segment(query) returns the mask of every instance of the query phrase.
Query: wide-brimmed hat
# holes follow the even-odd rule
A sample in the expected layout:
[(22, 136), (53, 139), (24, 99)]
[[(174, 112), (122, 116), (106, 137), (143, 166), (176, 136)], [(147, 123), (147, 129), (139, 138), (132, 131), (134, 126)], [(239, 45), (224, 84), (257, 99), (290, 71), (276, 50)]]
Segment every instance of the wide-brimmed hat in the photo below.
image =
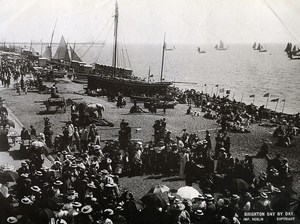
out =
[(32, 186), (31, 189), (32, 191), (40, 193), (41, 191), (41, 189), (37, 186)]
[(86, 185), (91, 188), (96, 189), (96, 187), (94, 183), (95, 182), (91, 182)]
[(72, 202), (72, 206), (76, 208), (78, 208), (82, 207), (82, 204), (79, 202)]
[(40, 177), (44, 175), (43, 174), (41, 171), (37, 171), (36, 170), (35, 175)]
[(67, 189), (67, 194), (69, 195), (73, 195), (77, 192), (73, 189), (69, 189), (68, 191)]
[(67, 224), (67, 222), (63, 219), (57, 219), (56, 222), (56, 224)]
[(81, 208), (81, 212), (85, 214), (87, 214), (91, 213), (93, 209), (92, 208), (90, 205), (85, 205), (85, 206)]
[(110, 216), (114, 214), (114, 211), (111, 209), (106, 209), (105, 208), (104, 213)]
[(27, 173), (23, 173), (19, 176), (26, 178), (30, 177), (29, 176), (29, 174)]
[(105, 169), (102, 169), (104, 170), (101, 170), (101, 174), (106, 175), (110, 173)]
[(197, 216), (203, 216), (204, 214), (202, 210), (200, 209), (197, 210), (193, 213)]
[(63, 182), (59, 180), (57, 180), (53, 183), (55, 186), (59, 186), (63, 185)]
[(101, 149), (101, 146), (99, 145), (94, 145), (94, 149), (97, 150)]
[(71, 195), (67, 196), (67, 199), (70, 201), (74, 201), (76, 197), (74, 196), (76, 195)]
[(19, 220), (15, 217), (11, 216), (12, 217), (8, 217), (7, 220), (8, 223), (17, 223), (18, 221)]
[(260, 195), (261, 197), (267, 199), (268, 197), (268, 196), (265, 192), (261, 192)]
[(21, 203), (25, 205), (29, 205), (33, 203), (28, 197), (25, 197), (21, 199)]
[(214, 197), (210, 194), (206, 194), (205, 197), (206, 195), (206, 200), (209, 201), (213, 201), (214, 199)]
[(194, 201), (201, 200), (205, 200), (204, 196), (201, 194), (197, 195), (199, 196), (193, 198)]
[(238, 200), (240, 198), (237, 194), (233, 194), (231, 197), (232, 200)]

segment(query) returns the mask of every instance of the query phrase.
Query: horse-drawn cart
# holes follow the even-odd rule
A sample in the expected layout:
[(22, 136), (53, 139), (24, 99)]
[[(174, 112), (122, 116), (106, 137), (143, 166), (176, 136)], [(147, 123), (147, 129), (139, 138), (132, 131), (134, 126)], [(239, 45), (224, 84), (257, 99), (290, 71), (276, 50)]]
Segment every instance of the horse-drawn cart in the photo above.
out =
[(35, 101), (35, 103), (42, 103), (46, 108), (46, 112), (50, 112), (51, 108), (55, 107), (55, 111), (56, 113), (59, 109), (62, 113), (66, 113), (67, 103), (66, 104), (66, 99), (64, 97), (52, 98), (54, 97), (50, 97), (44, 101)]

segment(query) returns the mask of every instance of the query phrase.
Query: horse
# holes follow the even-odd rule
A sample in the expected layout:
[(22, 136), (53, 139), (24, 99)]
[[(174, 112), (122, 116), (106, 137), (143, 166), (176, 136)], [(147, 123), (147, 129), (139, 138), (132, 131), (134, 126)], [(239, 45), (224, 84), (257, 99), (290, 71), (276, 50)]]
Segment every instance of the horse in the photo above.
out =
[(95, 104), (91, 104), (87, 105), (86, 110), (88, 112), (97, 112), (98, 114), (98, 119), (102, 119), (102, 111), (103, 113), (105, 109), (104, 105), (97, 103), (93, 103)]

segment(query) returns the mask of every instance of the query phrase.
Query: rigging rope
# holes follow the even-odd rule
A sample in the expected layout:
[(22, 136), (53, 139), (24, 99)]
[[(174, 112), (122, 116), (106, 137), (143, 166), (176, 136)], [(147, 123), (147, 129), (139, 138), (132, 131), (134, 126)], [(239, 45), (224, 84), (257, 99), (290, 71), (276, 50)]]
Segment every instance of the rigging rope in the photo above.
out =
[(268, 7), (272, 12), (278, 19), (288, 32), (295, 40), (297, 43), (299, 42), (295, 36), (290, 30), (288, 27), (279, 16), (274, 10), (268, 3), (266, 0), (263, 0)]
[(95, 43), (102, 33), (106, 27), (109, 22), (110, 22), (112, 18), (110, 18), (105, 25), (101, 31), (96, 38), (91, 44), (88, 48), (82, 56), (81, 54), (81, 58), (85, 56), (86, 54), (91, 48)]

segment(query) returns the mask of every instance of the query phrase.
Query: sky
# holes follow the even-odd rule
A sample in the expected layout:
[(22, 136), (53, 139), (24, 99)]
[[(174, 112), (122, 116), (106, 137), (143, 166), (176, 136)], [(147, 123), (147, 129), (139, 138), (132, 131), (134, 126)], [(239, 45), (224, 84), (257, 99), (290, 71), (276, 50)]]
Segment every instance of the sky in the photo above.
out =
[[(294, 0), (118, 0), (119, 10), (119, 36), (125, 43), (152, 44), (162, 44), (165, 32), (167, 42), (174, 44), (193, 44), (218, 43), (220, 39), (225, 43), (251, 43), (255, 42), (272, 43), (282, 43), (291, 42), (299, 45), (300, 35), (300, 0)], [(0, 0), (0, 42), (31, 42), (50, 42), (52, 32), (56, 23), (53, 42), (59, 42), (62, 34), (69, 43), (78, 42), (84, 42), (96, 40), (98, 42), (112, 42), (113, 20), (115, 0)]]

